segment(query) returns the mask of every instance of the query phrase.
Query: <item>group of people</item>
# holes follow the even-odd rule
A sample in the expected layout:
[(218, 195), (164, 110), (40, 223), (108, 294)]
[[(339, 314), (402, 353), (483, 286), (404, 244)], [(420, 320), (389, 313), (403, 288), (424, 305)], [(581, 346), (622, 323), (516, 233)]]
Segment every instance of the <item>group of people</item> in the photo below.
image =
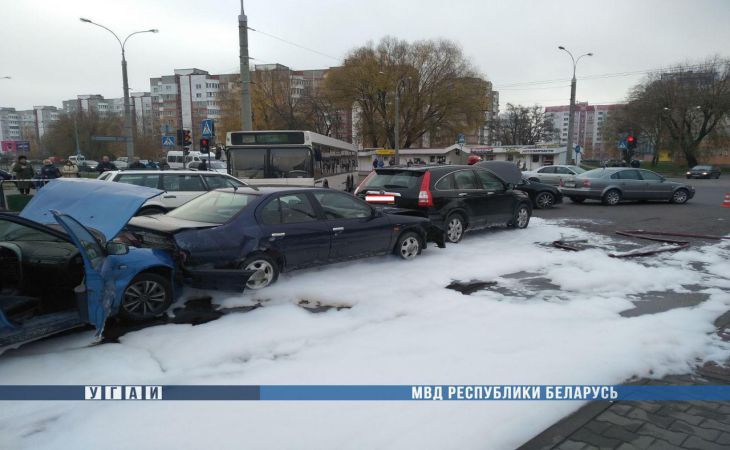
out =
[(37, 173), (25, 155), (20, 155), (11, 169), (15, 177), (17, 187), (21, 194), (28, 195), (32, 187), (39, 188), (49, 180), (64, 177), (70, 178), (79, 176), (77, 166), (70, 160), (65, 161), (64, 165), (60, 169), (49, 159), (43, 160), (43, 165)]

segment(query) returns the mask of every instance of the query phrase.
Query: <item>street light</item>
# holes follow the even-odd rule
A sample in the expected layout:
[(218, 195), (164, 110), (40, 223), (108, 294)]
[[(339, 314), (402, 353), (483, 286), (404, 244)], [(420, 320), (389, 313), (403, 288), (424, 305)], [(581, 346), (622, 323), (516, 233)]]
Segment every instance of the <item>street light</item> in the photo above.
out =
[(558, 49), (564, 51), (569, 54), (573, 63), (573, 74), (571, 82), (571, 89), (570, 110), (569, 117), (568, 140), (567, 145), (568, 161), (569, 165), (573, 160), (573, 135), (575, 108), (576, 78), (576, 67), (581, 58), (585, 56), (593, 56), (593, 53), (588, 53), (581, 55), (576, 59), (573, 57), (572, 53), (563, 46), (559, 46)]
[(122, 71), (123, 81), (124, 101), (125, 123), (125, 133), (127, 140), (127, 155), (128, 161), (132, 161), (134, 156), (134, 145), (132, 129), (132, 121), (129, 97), (129, 91), (127, 71), (127, 64), (125, 56), (125, 46), (128, 39), (134, 35), (144, 33), (158, 33), (157, 29), (142, 30), (131, 33), (122, 41), (112, 30), (87, 18), (80, 18), (81, 22), (92, 24), (109, 31), (119, 42), (122, 55)]
[[(395, 93), (395, 124), (394, 128), (395, 160), (396, 165), (400, 164), (399, 154), (400, 146), (399, 142), (400, 136), (400, 90), (402, 85), (406, 80), (410, 80), (411, 78), (409, 75), (408, 77), (400, 78), (396, 86)], [(380, 70), (379, 75), (384, 75), (386, 74)]]

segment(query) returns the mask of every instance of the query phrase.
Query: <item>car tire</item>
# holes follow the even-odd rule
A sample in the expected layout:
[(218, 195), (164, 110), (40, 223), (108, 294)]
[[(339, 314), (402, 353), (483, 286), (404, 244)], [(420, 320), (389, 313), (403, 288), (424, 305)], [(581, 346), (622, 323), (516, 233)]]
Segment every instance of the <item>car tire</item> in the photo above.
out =
[(523, 229), (528, 226), (531, 215), (530, 209), (528, 205), (524, 203), (520, 203), (517, 207), (515, 211), (513, 219), (510, 221), (509, 226), (513, 228)]
[(602, 199), (603, 204), (611, 206), (617, 205), (621, 200), (621, 192), (616, 189), (612, 189), (605, 193)]
[(139, 274), (133, 279), (125, 289), (122, 295), (122, 301), (119, 308), (119, 316), (123, 319), (133, 322), (141, 322), (148, 321), (165, 313), (165, 312), (172, 302), (173, 291), (170, 280), (156, 273), (147, 272)]
[(452, 243), (456, 243), (460, 242), (463, 237), (466, 226), (465, 227), (464, 219), (462, 215), (458, 213), (454, 213), (449, 215), (446, 221), (446, 238), (447, 242)]
[(167, 211), (162, 208), (158, 207), (143, 207), (137, 212), (136, 216), (148, 216), (152, 215), (165, 214)]
[(549, 209), (553, 207), (555, 203), (555, 197), (552, 193), (548, 192), (541, 192), (536, 196), (535, 201), (535, 206), (540, 209)]
[(255, 290), (262, 289), (276, 282), (280, 272), (279, 266), (273, 258), (263, 253), (259, 253), (248, 257), (238, 266), (243, 270), (254, 270), (255, 272), (249, 279), (246, 284), (246, 289)]
[(422, 240), (415, 232), (407, 231), (400, 235), (394, 249), (394, 253), (404, 260), (413, 260), (422, 252)]
[(673, 194), (671, 200), (670, 198), (670, 203), (678, 204), (682, 204), (686, 203), (689, 199), (689, 192), (685, 189), (680, 188), (676, 190)]
[(570, 197), (568, 198), (572, 201), (571, 202), (579, 204), (584, 202), (586, 200), (585, 198), (577, 197)]

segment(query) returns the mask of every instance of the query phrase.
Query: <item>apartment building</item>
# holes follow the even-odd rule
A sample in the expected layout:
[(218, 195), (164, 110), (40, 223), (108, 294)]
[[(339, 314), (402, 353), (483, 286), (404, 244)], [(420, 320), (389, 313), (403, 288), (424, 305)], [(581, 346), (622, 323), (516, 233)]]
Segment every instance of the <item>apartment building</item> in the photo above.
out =
[[(609, 116), (615, 111), (624, 106), (620, 104), (602, 105), (591, 105), (587, 102), (577, 102), (575, 108), (573, 135), (573, 143), (582, 147), (584, 154), (584, 158), (601, 158), (607, 155), (615, 144), (611, 142), (603, 142), (603, 126)], [(559, 145), (567, 145), (569, 124), (570, 105), (552, 106), (545, 108), (546, 116), (551, 118), (557, 131), (555, 138), (552, 142)]]

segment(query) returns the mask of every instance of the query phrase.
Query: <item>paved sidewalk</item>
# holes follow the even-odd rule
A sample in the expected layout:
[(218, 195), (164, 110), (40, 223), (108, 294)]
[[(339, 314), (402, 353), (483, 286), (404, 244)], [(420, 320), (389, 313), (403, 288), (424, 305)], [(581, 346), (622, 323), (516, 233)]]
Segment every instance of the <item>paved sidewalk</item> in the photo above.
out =
[[(699, 449), (703, 450), (730, 449), (730, 401), (684, 401), (680, 402), (628, 401), (610, 402), (604, 401), (590, 403), (560, 421), (521, 446), (520, 450), (540, 450), (647, 449)], [(661, 380), (641, 380), (638, 384), (663, 385), (707, 385), (730, 384), (730, 362), (723, 367), (710, 363), (698, 369), (695, 374), (665, 377)], [(730, 342), (730, 311), (716, 321), (719, 336)]]

